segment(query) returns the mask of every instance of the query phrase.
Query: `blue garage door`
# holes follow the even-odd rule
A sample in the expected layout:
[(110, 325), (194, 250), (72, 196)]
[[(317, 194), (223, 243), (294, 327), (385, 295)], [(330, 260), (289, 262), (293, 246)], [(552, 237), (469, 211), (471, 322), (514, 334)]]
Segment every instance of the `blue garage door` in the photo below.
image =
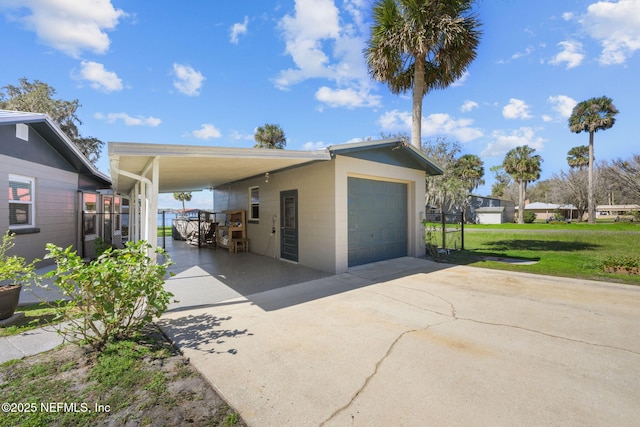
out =
[(407, 225), (408, 221), (407, 202), (407, 184), (353, 178), (348, 178), (348, 263), (349, 267), (383, 260), (406, 256), (408, 242)]

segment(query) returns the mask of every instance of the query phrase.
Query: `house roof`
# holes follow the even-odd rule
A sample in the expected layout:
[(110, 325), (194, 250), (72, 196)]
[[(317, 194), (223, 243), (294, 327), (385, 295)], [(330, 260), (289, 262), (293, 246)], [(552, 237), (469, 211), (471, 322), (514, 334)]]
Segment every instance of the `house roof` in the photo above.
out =
[(505, 208), (504, 206), (499, 206), (495, 207), (480, 207), (475, 209), (476, 214), (477, 213), (500, 213), (504, 212)]
[(385, 140), (350, 143), (330, 146), (328, 149), (333, 157), (336, 155), (343, 155), (373, 161), (407, 167), (424, 171), (429, 175), (439, 175), (443, 174), (443, 169), (436, 163), (430, 159), (422, 152), (414, 147), (403, 139), (385, 139)]
[(314, 151), (216, 147), (139, 143), (109, 142), (108, 147), (114, 191), (125, 194), (132, 189), (139, 177), (148, 175), (153, 160), (157, 159), (159, 163), (159, 192), (194, 191), (216, 187), (226, 184), (311, 163), (330, 160), (337, 155), (352, 156), (396, 164), (424, 170), (431, 174), (442, 173), (441, 169), (417, 150), (399, 140), (386, 140), (358, 143), (335, 145), (323, 150)]
[(84, 155), (71, 140), (49, 116), (45, 114), (4, 110), (0, 110), (0, 125), (21, 124), (27, 124), (39, 134), (79, 173), (91, 176), (107, 187), (111, 186), (111, 180), (107, 175), (99, 171)]
[(556, 210), (554, 209), (572, 210), (576, 209), (574, 205), (570, 204), (558, 204), (538, 202), (533, 202), (535, 203), (530, 203), (525, 205), (525, 210)]

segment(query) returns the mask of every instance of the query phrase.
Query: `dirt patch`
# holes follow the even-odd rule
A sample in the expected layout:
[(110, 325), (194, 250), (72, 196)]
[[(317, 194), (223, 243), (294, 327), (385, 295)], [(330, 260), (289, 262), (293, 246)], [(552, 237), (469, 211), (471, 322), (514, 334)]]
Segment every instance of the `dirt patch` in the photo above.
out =
[[(218, 395), (205, 378), (200, 375), (189, 362), (161, 333), (156, 327), (144, 332), (154, 340), (154, 351), (143, 357), (140, 363), (132, 368), (130, 374), (122, 375), (122, 384), (144, 371), (144, 375), (154, 380), (143, 385), (135, 385), (121, 388), (117, 385), (106, 390), (95, 379), (95, 371), (98, 355), (87, 347), (71, 344), (17, 361), (8, 362), (0, 366), (0, 392), (3, 396), (3, 403), (16, 403), (15, 413), (4, 413), (0, 420), (0, 426), (18, 425), (113, 426), (185, 426), (242, 426), (246, 425), (237, 413)], [(25, 413), (25, 408), (34, 409), (29, 413)], [(121, 405), (117, 402), (130, 402)]]

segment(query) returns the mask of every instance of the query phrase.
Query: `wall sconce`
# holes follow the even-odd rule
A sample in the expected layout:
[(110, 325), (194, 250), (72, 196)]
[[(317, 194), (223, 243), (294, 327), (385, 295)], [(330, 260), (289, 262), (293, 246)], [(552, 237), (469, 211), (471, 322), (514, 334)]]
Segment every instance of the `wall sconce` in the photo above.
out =
[(265, 182), (268, 183), (269, 181), (269, 172), (266, 172), (265, 175)]

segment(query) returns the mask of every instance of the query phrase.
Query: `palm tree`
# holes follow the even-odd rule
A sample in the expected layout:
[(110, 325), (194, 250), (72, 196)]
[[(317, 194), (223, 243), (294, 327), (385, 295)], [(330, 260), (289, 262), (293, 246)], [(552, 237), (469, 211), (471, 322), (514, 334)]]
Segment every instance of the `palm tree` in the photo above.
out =
[(182, 202), (182, 208), (183, 214), (186, 214), (185, 203), (185, 201), (191, 201), (192, 197), (192, 193), (190, 192), (174, 192), (173, 195), (174, 199)]
[(524, 224), (524, 211), (525, 205), (526, 187), (528, 183), (539, 179), (541, 171), (541, 166), (542, 158), (538, 155), (534, 155), (535, 149), (525, 145), (514, 148), (507, 153), (503, 162), (503, 169), (519, 184), (519, 203), (518, 224)]
[(454, 165), (454, 174), (462, 181), (467, 194), (466, 193), (463, 205), (463, 221), (466, 221), (466, 215), (468, 198), (473, 190), (485, 183), (483, 178), (484, 174), (484, 170), (483, 161), (476, 155), (470, 154), (466, 154), (457, 159)]
[(421, 140), (422, 101), (426, 93), (434, 89), (443, 89), (462, 77), (470, 63), (475, 59), (481, 33), (479, 20), (471, 11), (473, 0), (377, 0), (374, 6), (373, 13), (374, 22), (365, 55), (370, 75), (376, 80), (387, 84), (393, 94), (405, 93), (412, 88), (412, 129), (411, 144), (420, 150)]
[(605, 130), (611, 128), (615, 123), (615, 116), (618, 112), (611, 99), (605, 96), (597, 98), (592, 98), (577, 104), (574, 108), (568, 121), (571, 132), (578, 133), (585, 131), (589, 131), (589, 153), (588, 186), (588, 221), (591, 225), (595, 223), (594, 185), (593, 169), (594, 159), (594, 134), (599, 130)]
[(286, 145), (286, 138), (284, 132), (280, 126), (275, 124), (266, 124), (262, 127), (258, 127), (254, 136), (256, 143), (253, 148), (283, 149)]
[(569, 166), (573, 169), (577, 168), (577, 169), (581, 170), (589, 164), (589, 147), (585, 145), (580, 145), (582, 146), (577, 146), (570, 149), (567, 154), (567, 161)]

